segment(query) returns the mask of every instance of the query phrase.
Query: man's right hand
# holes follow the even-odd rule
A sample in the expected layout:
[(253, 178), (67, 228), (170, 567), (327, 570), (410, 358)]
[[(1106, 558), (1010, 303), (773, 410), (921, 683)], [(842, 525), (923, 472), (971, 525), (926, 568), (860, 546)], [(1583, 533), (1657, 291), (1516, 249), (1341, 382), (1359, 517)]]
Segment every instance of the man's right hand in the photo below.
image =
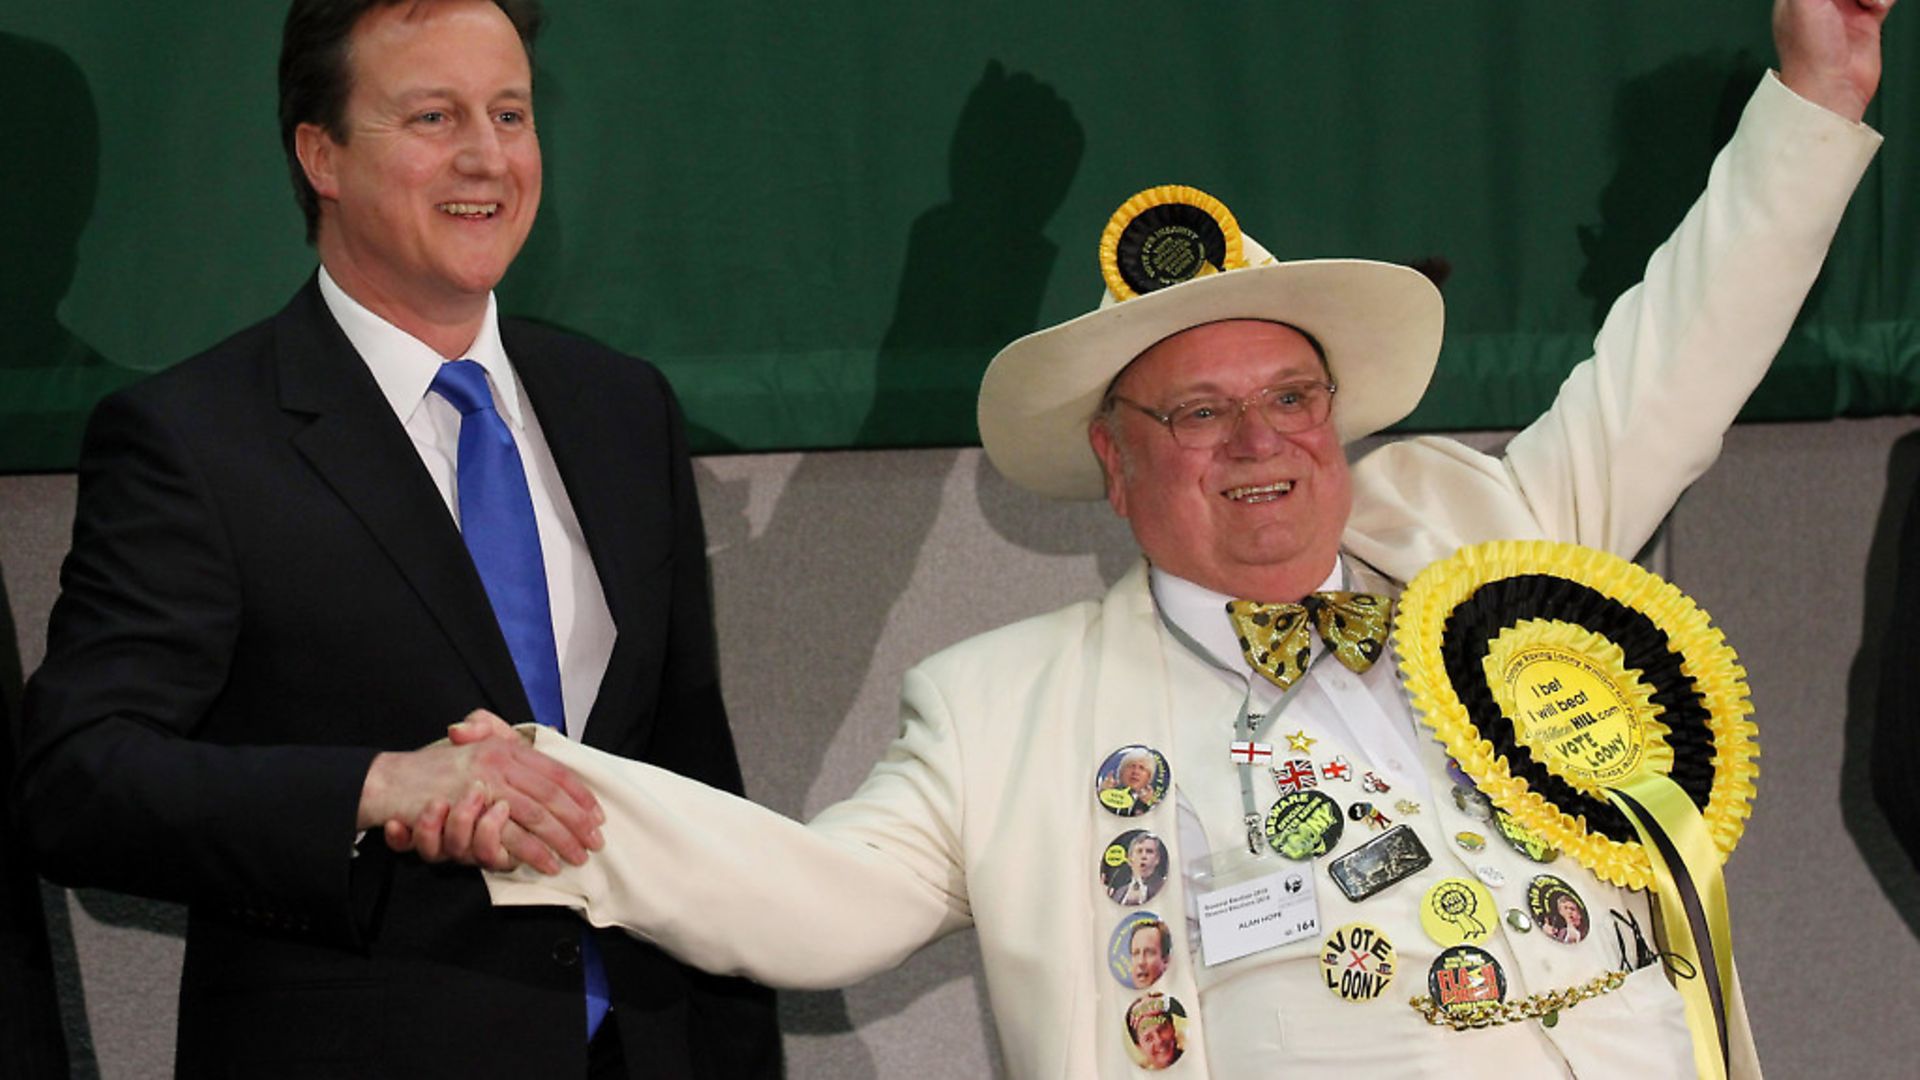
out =
[(1775, 0), (1772, 21), (1781, 81), (1800, 96), (1849, 119), (1860, 121), (1877, 89), (1882, 69), (1881, 28), (1893, 5), (1893, 0)]
[(466, 739), (463, 744), (438, 743), (413, 751), (381, 753), (375, 758), (364, 783), (358, 813), (358, 828), (382, 828), (387, 844), (396, 851), (413, 851), (428, 861), (452, 860), (506, 871), (523, 862), (551, 875), (560, 869), (560, 859), (578, 866), (604, 844), (598, 827), (606, 819), (591, 791), (570, 771), (534, 749), (503, 721), (482, 710), (469, 715), (462, 727), (489, 732), (489, 737)]

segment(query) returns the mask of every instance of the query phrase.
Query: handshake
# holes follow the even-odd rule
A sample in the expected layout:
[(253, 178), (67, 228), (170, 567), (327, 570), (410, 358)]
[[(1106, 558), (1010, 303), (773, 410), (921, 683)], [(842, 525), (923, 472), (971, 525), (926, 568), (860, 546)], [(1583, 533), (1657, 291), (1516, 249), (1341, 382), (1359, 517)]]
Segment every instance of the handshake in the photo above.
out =
[(592, 792), (570, 771), (534, 749), (530, 734), (523, 734), (489, 711), (477, 710), (449, 728), (449, 739), (416, 750), (381, 753), (374, 759), (362, 789), (357, 825), (362, 830), (381, 828), (388, 846), (398, 852), (412, 851), (428, 862), (451, 861), (505, 871), (526, 864), (548, 875), (560, 872), (561, 860), (580, 866), (604, 843), (600, 829), (606, 818)]

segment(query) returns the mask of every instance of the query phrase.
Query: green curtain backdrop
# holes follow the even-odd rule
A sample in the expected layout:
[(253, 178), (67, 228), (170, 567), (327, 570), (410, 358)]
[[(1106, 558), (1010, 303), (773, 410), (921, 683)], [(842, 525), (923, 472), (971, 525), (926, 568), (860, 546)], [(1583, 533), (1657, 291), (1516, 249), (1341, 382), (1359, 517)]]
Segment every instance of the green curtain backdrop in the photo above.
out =
[[(1093, 245), (1110, 209), (1137, 188), (1187, 182), (1215, 193), (1277, 255), (1448, 260), (1449, 330), (1439, 377), (1408, 429), (1502, 427), (1530, 419), (1586, 347), (1600, 315), (1688, 205), (1771, 49), (1765, 0), (1326, 3), (980, 2), (942, 5), (654, 3), (552, 0), (537, 63), (537, 113), (547, 168), (545, 204), (526, 251), (499, 291), (503, 309), (563, 325), (660, 363), (682, 395), (701, 451), (971, 443), (973, 395), (986, 361), (1011, 337), (1086, 310), (1100, 294)], [(0, 470), (69, 468), (86, 411), (101, 392), (200, 350), (278, 308), (312, 271), (273, 124), (280, 2), (0, 2), (0, 80), (12, 125), (0, 158)], [(1774, 420), (1913, 411), (1920, 402), (1920, 279), (1915, 259), (1920, 12), (1895, 10), (1887, 45), (1887, 79), (1870, 120), (1890, 138), (1853, 205), (1802, 323), (1746, 415)]]

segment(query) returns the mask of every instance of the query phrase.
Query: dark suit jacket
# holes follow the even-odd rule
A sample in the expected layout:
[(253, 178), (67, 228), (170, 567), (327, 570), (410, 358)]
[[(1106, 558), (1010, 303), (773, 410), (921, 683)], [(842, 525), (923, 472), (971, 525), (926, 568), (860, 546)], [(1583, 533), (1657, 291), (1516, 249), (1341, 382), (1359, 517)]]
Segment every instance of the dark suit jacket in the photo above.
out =
[[(1920, 670), (1920, 492), (1911, 495), (1897, 542), (1890, 620), (1882, 653), (1876, 715), (1870, 718), (1869, 770), (1874, 800), (1916, 868), (1920, 868), (1920, 806), (1913, 797), (1914, 780), (1920, 773)], [(1897, 469), (1901, 449), (1895, 449)]]
[[(186, 1076), (583, 1076), (585, 1065), (579, 919), (558, 908), (494, 912), (477, 872), (394, 855), (373, 835), (350, 857), (361, 782), (378, 750), (418, 748), (477, 705), (518, 721), (531, 717), (506, 646), (454, 522), (393, 412), (310, 281), (277, 316), (100, 404), (85, 438), (74, 536), (42, 666), (28, 684), (20, 793), (33, 843), (49, 878), (189, 903), (176, 1070)], [(719, 692), (703, 534), (677, 407), (661, 375), (648, 364), (547, 328), (503, 321), (502, 337), (548, 440), (601, 580), (619, 636), (584, 734), (586, 742), (738, 792), (742, 784)], [(770, 995), (750, 984), (704, 976), (619, 933), (598, 934), (634, 1075), (738, 1077), (779, 1071)]]
[[(9, 800), (0, 804), (0, 1076), (13, 1080), (51, 1080), (70, 1076), (70, 1068), (56, 993), (54, 969), (39, 881)], [(11, 776), (13, 770), (16, 705), (20, 689), (17, 646), (4, 581), (0, 579), (0, 780)]]

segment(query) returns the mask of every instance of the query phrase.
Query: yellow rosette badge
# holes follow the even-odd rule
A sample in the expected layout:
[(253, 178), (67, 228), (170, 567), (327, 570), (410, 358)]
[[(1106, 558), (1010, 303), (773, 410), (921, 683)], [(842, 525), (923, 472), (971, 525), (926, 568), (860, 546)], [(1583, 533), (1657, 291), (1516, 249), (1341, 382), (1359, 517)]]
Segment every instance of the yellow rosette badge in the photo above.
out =
[(1700, 1076), (1726, 1075), (1726, 1006), (1735, 994), (1722, 865), (1737, 843), (1751, 810), (1758, 751), (1742, 668), (1704, 612), (1675, 587), (1631, 563), (1601, 551), (1550, 542), (1501, 541), (1463, 549), (1419, 574), (1403, 593), (1394, 637), (1407, 687), (1417, 712), (1481, 791), (1520, 824), (1611, 883), (1657, 892), (1670, 962), (1687, 1007)]
[(1483, 664), (1493, 699), (1514, 727), (1516, 740), (1554, 773), (1588, 796), (1603, 797), (1606, 786), (1624, 783), (1642, 772), (1670, 774), (1673, 756), (1649, 688), (1624, 663), (1623, 649), (1603, 636), (1556, 620), (1526, 619), (1515, 624), (1491, 641)]
[(1113, 213), (1098, 245), (1098, 256), (1104, 280), (1115, 300), (1121, 301), (1211, 274), (1245, 266), (1242, 236), (1236, 219), (1224, 204), (1200, 189), (1182, 185), (1162, 185), (1136, 193)]

